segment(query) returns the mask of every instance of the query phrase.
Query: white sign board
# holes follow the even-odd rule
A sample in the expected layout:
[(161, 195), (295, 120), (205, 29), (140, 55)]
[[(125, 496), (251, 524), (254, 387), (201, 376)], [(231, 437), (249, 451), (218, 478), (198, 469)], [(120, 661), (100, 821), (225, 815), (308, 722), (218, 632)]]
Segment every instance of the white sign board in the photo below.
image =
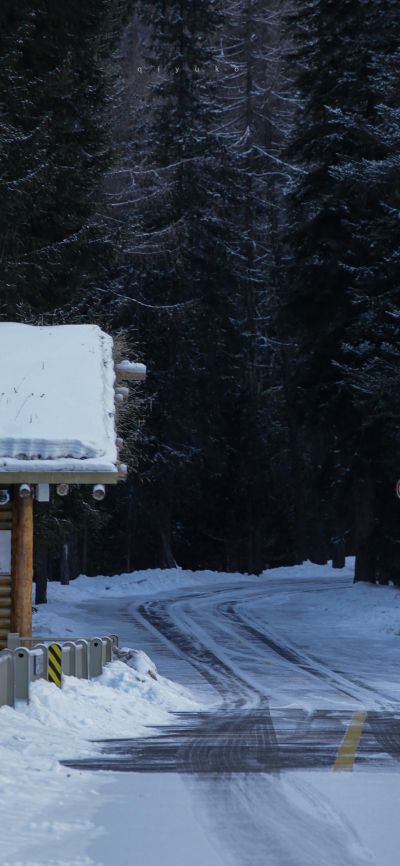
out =
[(0, 574), (7, 574), (7, 575), (11, 573), (11, 530), (0, 530)]

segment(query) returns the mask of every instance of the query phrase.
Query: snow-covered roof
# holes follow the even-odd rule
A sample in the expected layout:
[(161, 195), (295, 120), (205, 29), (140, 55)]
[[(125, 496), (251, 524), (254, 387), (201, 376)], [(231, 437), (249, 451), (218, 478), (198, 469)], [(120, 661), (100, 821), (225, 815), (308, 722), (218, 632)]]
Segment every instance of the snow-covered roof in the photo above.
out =
[(0, 476), (2, 482), (20, 480), (13, 475), (26, 476), (34, 483), (37, 475), (50, 474), (54, 476), (72, 474), (69, 480), (83, 480), (103, 480), (116, 481), (117, 459), (115, 423), (113, 345), (112, 338), (95, 325), (68, 325), (44, 327), (7, 322), (0, 324)]

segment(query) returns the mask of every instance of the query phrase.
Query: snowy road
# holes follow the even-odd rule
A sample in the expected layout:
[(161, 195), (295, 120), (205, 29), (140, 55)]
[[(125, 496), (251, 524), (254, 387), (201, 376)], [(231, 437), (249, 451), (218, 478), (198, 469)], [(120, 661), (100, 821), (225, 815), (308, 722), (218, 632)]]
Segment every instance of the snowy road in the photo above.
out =
[[(161, 593), (149, 598), (98, 599), (80, 605), (82, 620), (93, 625), (93, 632), (116, 632), (122, 645), (139, 646), (153, 658), (162, 674), (189, 687), (204, 704), (204, 711), (176, 716), (171, 724), (148, 737), (103, 742), (101, 757), (66, 761), (68, 767), (132, 774), (120, 776), (119, 788), (125, 792), (115, 820), (128, 836), (119, 866), (131, 863), (135, 847), (140, 853), (140, 866), (191, 862), (196, 864), (244, 866), (321, 866), (325, 864), (394, 866), (398, 861), (400, 835), (390, 802), (398, 797), (400, 745), (400, 683), (398, 655), (383, 637), (361, 633), (346, 612), (351, 576), (329, 572), (320, 577), (252, 579)], [(149, 827), (135, 821), (129, 838), (130, 814), (125, 803), (134, 801), (138, 787), (143, 786), (153, 807), (148, 823), (161, 821), (162, 861), (159, 844), (149, 843)], [(107, 856), (107, 840), (95, 841), (90, 852), (94, 862), (114, 865), (111, 832)], [(380, 808), (373, 792), (380, 788)], [(162, 828), (175, 826), (172, 836)]]
[[(161, 599), (128, 603), (114, 602), (115, 611), (111, 614), (110, 603), (98, 602), (88, 604), (91, 617), (98, 623), (106, 616), (125, 643), (142, 647), (156, 662), (162, 672), (188, 686), (201, 695), (201, 682), (210, 686), (219, 701), (215, 710), (179, 718), (174, 726), (163, 730), (155, 737), (105, 745), (105, 758), (69, 764), (74, 766), (125, 771), (188, 772), (197, 773), (276, 772), (287, 769), (333, 767), (346, 729), (357, 707), (368, 707), (369, 711), (357, 751), (357, 763), (365, 763), (372, 756), (375, 768), (380, 751), (379, 766), (387, 766), (389, 756), (400, 757), (400, 720), (395, 703), (364, 679), (360, 686), (359, 659), (353, 657), (354, 670), (342, 674), (287, 640), (266, 625), (260, 611), (268, 607), (270, 617), (274, 606), (274, 589), (281, 605), (282, 581), (273, 586), (271, 581), (266, 592), (248, 592), (249, 586), (180, 593)], [(313, 581), (303, 583), (301, 592), (335, 592), (345, 586), (342, 579), (324, 586)], [(298, 706), (280, 706), (285, 693), (297, 698)], [(285, 593), (299, 595), (299, 587), (288, 582)], [(143, 629), (146, 625), (150, 632), (145, 639)]]

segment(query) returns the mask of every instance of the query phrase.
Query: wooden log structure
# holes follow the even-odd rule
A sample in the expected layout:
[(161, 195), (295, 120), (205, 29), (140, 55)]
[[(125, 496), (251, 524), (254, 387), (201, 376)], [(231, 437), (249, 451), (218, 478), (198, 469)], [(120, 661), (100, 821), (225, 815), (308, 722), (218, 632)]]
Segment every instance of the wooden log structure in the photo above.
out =
[[(0, 367), (0, 392), (3, 396), (0, 432), (0, 650), (5, 646), (9, 632), (22, 634), (28, 641), (32, 634), (33, 526), (33, 497), (39, 503), (49, 502), (50, 485), (55, 485), (59, 496), (67, 495), (69, 484), (93, 485), (93, 496), (97, 501), (104, 497), (106, 485), (127, 479), (127, 466), (120, 462), (121, 439), (116, 437), (116, 415), (129, 400), (129, 382), (144, 381), (146, 377), (146, 365), (126, 359), (114, 364), (112, 338), (95, 325), (34, 326), (2, 321), (0, 325), (0, 340), (7, 363)], [(42, 571), (40, 602), (46, 601), (46, 573), (42, 562), (37, 571)], [(79, 448), (71, 454), (71, 442), (79, 443)], [(42, 454), (38, 454), (38, 437), (43, 444)], [(103, 398), (98, 399), (99, 387)], [(14, 382), (21, 382), (17, 390)]]
[(12, 551), (11, 618), (11, 631), (31, 638), (32, 632), (32, 589), (33, 567), (33, 501), (32, 490), (27, 498), (21, 498), (19, 494), (19, 485), (14, 485), (13, 514), (12, 543)]
[[(11, 569), (9, 574), (4, 573), (0, 574), (0, 651), (7, 646), (7, 636), (11, 629)], [(12, 507), (10, 502), (0, 506), (0, 531), (12, 531)]]
[(11, 576), (0, 575), (0, 650), (5, 648), (7, 645), (7, 636), (11, 629)]

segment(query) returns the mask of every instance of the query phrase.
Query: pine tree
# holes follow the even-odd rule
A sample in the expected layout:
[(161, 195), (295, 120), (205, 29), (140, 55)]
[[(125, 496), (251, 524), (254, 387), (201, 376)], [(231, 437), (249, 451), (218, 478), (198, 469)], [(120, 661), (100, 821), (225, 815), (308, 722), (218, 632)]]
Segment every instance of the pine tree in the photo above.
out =
[(240, 457), (235, 476), (238, 496), (244, 508), (234, 531), (244, 531), (247, 554), (244, 566), (249, 571), (259, 571), (278, 554), (274, 545), (294, 551), (293, 497), (290, 491), (294, 461), (287, 461), (287, 450), (291, 450), (286, 400), (284, 342), (278, 315), (281, 291), (281, 231), (282, 191), (286, 181), (287, 169), (281, 158), (282, 145), (290, 122), (291, 110), (288, 106), (288, 87), (283, 75), (281, 45), (282, 7), (273, 0), (242, 0), (226, 4), (226, 24), (221, 39), (219, 63), (225, 74), (221, 82), (222, 132), (235, 167), (234, 179), (237, 205), (231, 219), (230, 238), (233, 271), (238, 289), (235, 301), (236, 330), (240, 355), (239, 386), (234, 412), (235, 425), (240, 432), (237, 450)]
[(9, 314), (16, 314), (18, 305), (25, 301), (37, 312), (67, 300), (75, 292), (106, 272), (113, 254), (114, 240), (104, 221), (96, 216), (94, 197), (100, 181), (110, 164), (110, 122), (109, 115), (112, 73), (110, 59), (131, 5), (129, 0), (108, 0), (61, 3), (40, 0), (33, 12), (31, 4), (23, 2), (15, 4), (6, 0), (0, 12), (0, 112), (1, 124), (0, 191), (3, 205), (0, 223), (1, 293)]
[[(146, 504), (161, 543), (161, 563), (171, 566), (175, 561), (171, 534), (174, 520), (176, 542), (181, 513), (190, 505), (195, 491), (190, 481), (202, 468), (204, 439), (214, 436), (215, 372), (227, 368), (221, 354), (221, 321), (229, 323), (228, 274), (224, 212), (232, 198), (229, 185), (229, 160), (222, 141), (215, 131), (218, 119), (214, 98), (217, 86), (215, 67), (216, 36), (221, 18), (218, 2), (152, 2), (139, 6), (140, 21), (148, 37), (145, 72), (150, 83), (141, 96), (142, 106), (135, 116), (134, 140), (128, 148), (126, 170), (134, 182), (133, 190), (125, 187), (113, 212), (118, 217), (128, 212), (125, 256), (116, 283), (120, 294), (135, 301), (118, 312), (124, 324), (132, 314), (152, 370), (153, 391), (149, 441), (152, 463), (145, 474), (149, 482)], [(215, 441), (225, 464), (225, 455)], [(228, 378), (234, 379), (233, 369)]]
[[(70, 298), (89, 293), (95, 281), (106, 276), (114, 254), (115, 232), (98, 212), (98, 187), (111, 163), (111, 101), (116, 73), (115, 56), (124, 25), (132, 7), (130, 0), (109, 0), (62, 3), (42, 0), (35, 4), (5, 0), (0, 9), (0, 192), (2, 203), (0, 218), (0, 276), (1, 314), (4, 318), (21, 319), (36, 324), (44, 312), (58, 303), (65, 305), (43, 323), (56, 324), (69, 319), (65, 304)], [(103, 519), (92, 507), (90, 495), (76, 491), (65, 501), (56, 499), (46, 510), (38, 505), (35, 529), (35, 571), (42, 579), (38, 598), (44, 602), (48, 570), (59, 578), (59, 549), (67, 543), (76, 550), (82, 525), (91, 525), (93, 535)], [(76, 561), (72, 571), (75, 577), (80, 564)]]
[[(398, 52), (396, 41), (398, 11), (393, 3), (351, 0), (339, 9), (334, 2), (298, 2), (298, 10), (292, 19), (292, 32), (296, 41), (297, 83), (303, 104), (288, 153), (303, 173), (293, 184), (290, 238), (293, 254), (287, 310), (302, 353), (298, 380), (305, 415), (309, 442), (318, 435), (323, 441), (323, 453), (318, 465), (330, 486), (329, 518), (334, 525), (350, 500), (348, 515), (356, 549), (356, 579), (375, 582), (380, 488), (385, 483), (384, 452), (388, 446), (387, 423), (390, 413), (384, 373), (393, 372), (397, 351), (395, 347), (396, 328), (388, 306), (396, 301), (395, 211), (393, 193), (387, 182), (394, 178), (398, 149), (398, 127), (395, 90)], [(384, 247), (386, 232), (392, 242), (389, 266)]]
[[(398, 509), (394, 491), (400, 467), (400, 449), (398, 441), (399, 391), (399, 341), (400, 279), (398, 244), (399, 210), (398, 187), (398, 171), (400, 158), (399, 75), (398, 29), (400, 24), (400, 11), (395, 3), (378, 2), (368, 4), (365, 9), (365, 66), (368, 79), (368, 103), (363, 120), (364, 135), (369, 142), (369, 152), (362, 159), (358, 153), (343, 159), (334, 171), (334, 176), (351, 187), (359, 204), (351, 229), (357, 260), (352, 276), (352, 300), (357, 318), (351, 333), (347, 328), (344, 342), (345, 360), (343, 372), (351, 385), (353, 398), (358, 417), (362, 419), (363, 440), (367, 478), (371, 475), (371, 509), (370, 540), (362, 524), (364, 558), (372, 559), (376, 577), (381, 583), (393, 578), (397, 583)], [(363, 513), (366, 485), (364, 480), (357, 492)], [(367, 565), (355, 571), (357, 580), (365, 572)]]
[[(134, 89), (132, 97), (132, 142), (126, 139), (126, 120), (117, 119), (125, 141), (125, 157), (107, 188), (110, 215), (125, 222), (125, 255), (108, 301), (117, 321), (136, 327), (139, 344), (150, 365), (149, 384), (153, 381), (152, 409), (147, 422), (148, 449), (153, 461), (143, 472), (142, 488), (135, 483), (135, 502), (139, 496), (142, 543), (154, 550), (155, 564), (173, 563), (173, 550), (187, 566), (259, 571), (268, 563), (291, 561), (294, 530), (287, 453), (289, 435), (284, 416), (281, 349), (273, 321), (277, 290), (275, 249), (279, 234), (275, 185), (279, 189), (278, 151), (282, 130), (273, 133), (274, 100), (269, 96), (272, 78), (276, 79), (276, 30), (270, 4), (154, 3), (139, 6), (129, 43)], [(163, 540), (160, 558), (154, 529)]]

